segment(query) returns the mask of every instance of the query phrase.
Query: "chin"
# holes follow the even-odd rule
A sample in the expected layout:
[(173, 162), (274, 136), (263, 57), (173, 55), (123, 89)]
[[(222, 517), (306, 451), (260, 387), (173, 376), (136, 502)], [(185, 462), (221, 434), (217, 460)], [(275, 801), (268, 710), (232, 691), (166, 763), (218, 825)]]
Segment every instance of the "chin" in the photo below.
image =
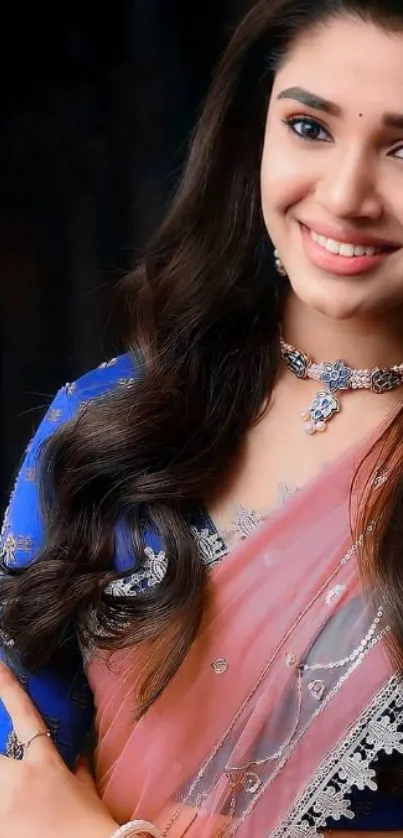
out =
[(359, 294), (355, 293), (352, 287), (347, 289), (336, 285), (339, 280), (335, 280), (335, 287), (330, 287), (326, 282), (326, 287), (301, 287), (301, 283), (292, 284), (293, 291), (295, 295), (305, 307), (333, 320), (346, 320), (360, 317), (365, 318), (377, 313), (369, 310), (368, 301), (368, 297), (363, 295), (363, 288), (359, 289)]
[(333, 320), (341, 321), (359, 318), (359, 317), (369, 316), (358, 308), (353, 308), (350, 306), (344, 305), (335, 301), (319, 301), (315, 304), (310, 305), (311, 308), (323, 316)]

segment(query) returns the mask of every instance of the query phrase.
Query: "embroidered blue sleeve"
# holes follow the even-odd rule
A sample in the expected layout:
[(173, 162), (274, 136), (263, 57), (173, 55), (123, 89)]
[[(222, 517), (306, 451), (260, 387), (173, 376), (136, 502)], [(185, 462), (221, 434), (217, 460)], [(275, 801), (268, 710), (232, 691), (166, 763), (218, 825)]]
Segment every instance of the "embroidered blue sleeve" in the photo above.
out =
[[(84, 673), (81, 657), (77, 646), (77, 655), (67, 670), (65, 664), (62, 669), (55, 664), (50, 668), (34, 675), (18, 667), (17, 672), (25, 688), (44, 717), (54, 736), (57, 747), (68, 765), (73, 766), (90, 728), (93, 714), (91, 694)], [(43, 523), (40, 510), (37, 479), (38, 457), (41, 444), (59, 427), (71, 418), (68, 392), (64, 387), (55, 398), (27, 450), (14, 487), (5, 517), (1, 535), (1, 557), (4, 565), (22, 567), (34, 560), (43, 538)], [(13, 745), (12, 729), (8, 715), (0, 701), (0, 754), (10, 753)], [(7, 643), (5, 638), (0, 653), (2, 659), (8, 660)]]

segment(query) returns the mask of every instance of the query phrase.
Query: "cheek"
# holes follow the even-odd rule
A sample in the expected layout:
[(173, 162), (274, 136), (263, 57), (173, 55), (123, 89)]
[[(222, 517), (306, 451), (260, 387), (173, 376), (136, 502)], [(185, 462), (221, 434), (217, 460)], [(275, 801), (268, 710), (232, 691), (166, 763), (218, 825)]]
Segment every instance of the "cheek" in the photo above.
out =
[[(384, 209), (386, 214), (403, 228), (403, 160), (401, 172), (397, 172), (392, 170), (387, 172), (387, 174), (379, 184), (379, 190), (383, 198)], [(398, 173), (400, 176), (398, 179)]]
[(269, 219), (276, 213), (284, 214), (291, 208), (306, 198), (314, 190), (315, 176), (307, 164), (307, 159), (304, 154), (291, 147), (290, 140), (282, 134), (281, 138), (273, 133), (266, 136), (262, 158), (261, 175), (261, 184), (262, 206), (265, 219)]

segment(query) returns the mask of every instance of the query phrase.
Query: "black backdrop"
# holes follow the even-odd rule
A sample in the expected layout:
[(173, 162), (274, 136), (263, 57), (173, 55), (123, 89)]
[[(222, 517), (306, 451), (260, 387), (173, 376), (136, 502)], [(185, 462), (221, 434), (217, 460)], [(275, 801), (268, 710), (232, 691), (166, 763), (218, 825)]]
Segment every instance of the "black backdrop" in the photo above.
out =
[(252, 5), (252, 0), (125, 0), (113, 4), (71, 3), (23, 5), (16, 0), (1, 12), (0, 40), (2, 91), (0, 110), (0, 230), (1, 344), (1, 445), (0, 500), (4, 506), (18, 460), (51, 395), (63, 384), (115, 351), (111, 319), (115, 285), (160, 219), (183, 162), (189, 133), (195, 121), (213, 69), (239, 15)]

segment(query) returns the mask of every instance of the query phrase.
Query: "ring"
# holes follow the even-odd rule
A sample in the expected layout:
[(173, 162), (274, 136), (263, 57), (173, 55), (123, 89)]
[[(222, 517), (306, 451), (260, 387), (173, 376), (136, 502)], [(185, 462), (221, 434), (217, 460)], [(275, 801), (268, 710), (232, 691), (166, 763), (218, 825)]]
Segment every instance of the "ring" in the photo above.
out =
[(25, 755), (25, 751), (27, 751), (31, 744), (37, 739), (41, 737), (51, 738), (51, 734), (50, 730), (46, 730), (41, 732), (37, 732), (33, 735), (24, 743), (20, 743), (24, 753)]
[(52, 733), (48, 730), (44, 731), (39, 731), (34, 734), (24, 743), (20, 742), (14, 730), (11, 732), (8, 738), (6, 748), (6, 753), (7, 757), (17, 760), (22, 760), (24, 757), (26, 752), (34, 740), (40, 737), (45, 737), (50, 738)]

